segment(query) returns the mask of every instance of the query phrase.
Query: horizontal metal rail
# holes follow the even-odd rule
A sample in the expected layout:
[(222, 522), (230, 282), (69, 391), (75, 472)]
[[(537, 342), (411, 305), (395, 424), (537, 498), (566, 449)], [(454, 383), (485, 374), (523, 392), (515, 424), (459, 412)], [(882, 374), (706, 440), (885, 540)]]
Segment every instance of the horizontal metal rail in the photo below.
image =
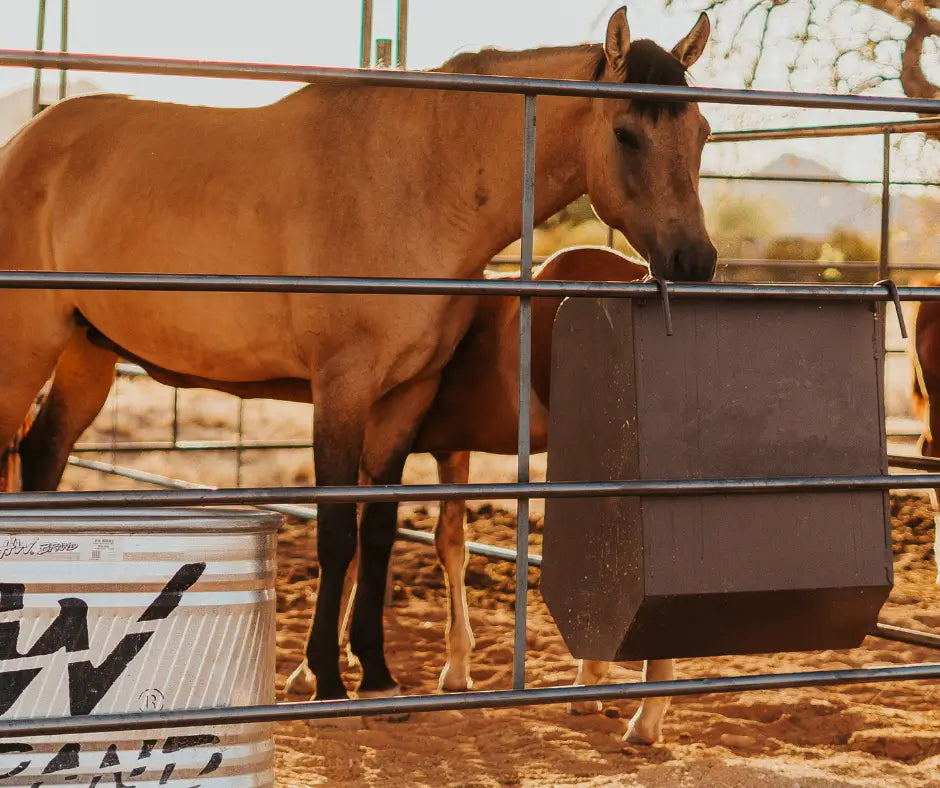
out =
[(940, 100), (876, 96), (852, 96), (833, 94), (616, 83), (430, 72), (410, 72), (218, 61), (134, 57), (96, 54), (74, 54), (27, 50), (1, 49), (0, 66), (87, 71), (336, 84), (340, 85), (485, 92), (491, 93), (700, 102), (811, 108), (844, 109), (940, 114)]
[(308, 719), (333, 719), (347, 717), (434, 711), (509, 707), (593, 700), (601, 701), (741, 692), (747, 691), (940, 678), (940, 663), (926, 664), (790, 673), (585, 686), (561, 686), (508, 690), (329, 701), (316, 701), (237, 707), (112, 714), (83, 717), (65, 717), (0, 721), (0, 739), (38, 735), (56, 736), (98, 732), (223, 724), (273, 722)]
[(935, 649), (940, 649), (940, 636), (934, 634), (886, 624), (878, 623), (875, 628), (870, 634), (874, 637)]
[[(188, 274), (147, 274), (27, 271), (2, 271), (0, 275), (0, 289), (49, 289), (155, 291), (173, 292), (304, 293), (355, 293), (378, 294), (537, 296), (550, 297), (660, 297), (659, 287), (654, 282), (525, 281), (502, 279), (485, 280), (432, 278), (278, 276)], [(774, 298), (857, 300), (877, 302), (891, 300), (887, 288), (873, 285), (819, 284), (684, 283), (668, 283), (669, 297), (723, 297), (735, 299)], [(940, 287), (897, 287), (900, 300), (940, 301)]]
[(26, 492), (0, 494), (0, 511), (20, 511), (31, 508), (76, 509), (104, 506), (176, 506), (249, 505), (395, 501), (480, 500), (522, 498), (579, 498), (637, 496), (674, 496), (849, 491), (871, 491), (939, 487), (940, 474), (911, 474), (905, 475), (798, 477), (692, 480), (632, 480), (601, 482), (548, 482), (468, 484), (223, 488), (203, 490), (158, 490)]
[[(197, 489), (211, 490), (218, 489), (208, 485), (174, 478), (113, 464), (70, 457), (69, 464), (73, 466), (130, 479), (167, 488), (184, 490)], [(516, 562), (516, 550), (470, 541), (465, 543), (469, 553), (495, 559)], [(269, 505), (257, 507), (306, 520), (316, 519), (317, 508), (292, 505)], [(398, 536), (406, 540), (434, 546), (435, 541), (434, 534), (413, 529), (397, 528)], [(528, 565), (540, 567), (542, 560), (540, 555), (529, 553), (528, 558)]]
[(812, 126), (713, 132), (709, 138), (709, 142), (733, 142), (779, 140), (793, 139), (879, 135), (886, 133), (900, 133), (934, 131), (940, 130), (940, 117), (915, 120), (889, 121), (854, 124), (817, 125)]
[[(878, 260), (866, 261), (822, 262), (818, 260), (804, 259), (737, 258), (719, 258), (717, 262), (718, 268), (772, 268), (779, 267), (784, 268), (803, 267), (815, 269), (835, 268), (841, 270), (863, 270), (878, 267)], [(892, 271), (929, 272), (935, 273), (940, 272), (940, 263), (900, 262), (892, 262), (890, 266)], [(497, 255), (490, 261), (490, 266), (519, 266), (520, 258), (514, 255)], [(533, 263), (540, 264), (549, 259), (550, 255), (534, 255)]]
[[(940, 459), (929, 457), (898, 455), (889, 455), (888, 460), (889, 466), (900, 469), (905, 469), (929, 471), (937, 471), (940, 476)], [(907, 433), (897, 433), (905, 437), (920, 437), (920, 434), (914, 435)]]
[(302, 449), (312, 450), (311, 441), (284, 441), (280, 442), (246, 441), (240, 443), (231, 441), (191, 440), (175, 441), (123, 441), (112, 443), (105, 442), (77, 444), (71, 451), (76, 454), (155, 452), (225, 451), (295, 450)]
[[(71, 450), (73, 454), (141, 453), (148, 452), (188, 452), (201, 451), (214, 452), (239, 450), (244, 451), (312, 450), (313, 446), (310, 441), (285, 441), (281, 442), (247, 441), (240, 443), (232, 441), (193, 440), (175, 441), (121, 441), (113, 443), (104, 442), (76, 444)], [(940, 471), (940, 461), (929, 458), (919, 465), (910, 463), (920, 463), (922, 458), (897, 455), (888, 458), (894, 468), (922, 468)], [(920, 433), (903, 431), (889, 433), (893, 437), (917, 437)], [(889, 349), (884, 352), (890, 355), (906, 355), (908, 351), (901, 349)]]
[[(795, 176), (768, 174), (742, 174), (738, 175), (711, 173), (701, 173), (699, 178), (707, 180), (764, 182), (828, 184), (851, 186), (856, 185), (883, 185), (883, 179), (851, 179), (828, 176)], [(940, 182), (936, 181), (891, 180), (889, 186), (940, 187)]]

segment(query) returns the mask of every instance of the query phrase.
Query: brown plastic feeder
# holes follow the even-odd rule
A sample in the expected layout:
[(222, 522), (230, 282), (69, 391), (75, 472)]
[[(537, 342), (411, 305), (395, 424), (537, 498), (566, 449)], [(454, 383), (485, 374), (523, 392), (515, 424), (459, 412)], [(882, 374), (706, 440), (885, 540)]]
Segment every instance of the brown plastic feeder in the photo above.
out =
[[(554, 328), (548, 478), (553, 481), (589, 481), (878, 475), (887, 472), (884, 420), (882, 327), (875, 305), (863, 303), (698, 298), (672, 301), (673, 336), (666, 336), (660, 300), (568, 299), (559, 309)], [(574, 657), (607, 660), (703, 656), (855, 647), (872, 628), (892, 585), (892, 555), (887, 491), (803, 493), (560, 499), (546, 500), (541, 591)]]

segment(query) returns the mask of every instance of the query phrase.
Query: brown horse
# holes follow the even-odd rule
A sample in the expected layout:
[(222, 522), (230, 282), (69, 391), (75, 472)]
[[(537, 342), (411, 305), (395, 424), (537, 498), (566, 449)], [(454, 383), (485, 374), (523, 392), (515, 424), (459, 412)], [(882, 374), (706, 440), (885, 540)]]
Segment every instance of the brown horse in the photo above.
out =
[[(480, 299), (471, 325), (443, 372), (437, 396), (424, 418), (413, 451), (434, 453), (441, 482), (468, 483), (471, 450), (513, 455), (517, 448), (519, 303), (514, 297), (487, 296)], [(448, 603), (446, 634), (446, 661), (438, 683), (444, 691), (463, 691), (471, 688), (470, 661), (473, 644), (465, 582), (467, 555), (464, 536), (465, 500), (442, 501), (435, 533), (435, 547), (444, 574)], [(535, 274), (536, 281), (634, 281), (648, 276), (648, 268), (610, 249), (578, 246), (555, 254)], [(532, 452), (546, 451), (553, 322), (561, 298), (539, 297), (532, 300)], [(175, 374), (139, 359), (153, 378), (169, 386), (220, 390), (244, 398), (261, 397), (302, 402), (310, 402), (309, 381), (284, 380), (259, 384), (228, 383)], [(668, 699), (648, 699), (642, 703), (625, 737), (633, 743), (658, 741)], [(57, 375), (50, 395), (62, 398), (65, 392), (74, 392), (88, 379), (77, 374), (77, 368), (66, 362), (64, 375)], [(607, 662), (581, 661), (576, 683), (599, 683), (607, 673)], [(674, 677), (673, 661), (660, 659), (645, 666), (643, 675), (655, 681)], [(90, 328), (90, 341), (104, 350), (121, 354), (121, 349)], [(287, 689), (301, 690), (306, 667), (301, 664), (288, 681)], [(572, 704), (574, 712), (596, 711), (597, 703)], [(32, 436), (48, 439), (50, 434), (41, 428)], [(67, 362), (71, 354), (67, 351), (62, 360)]]
[[(482, 301), (470, 330), (444, 371), (439, 392), (419, 431), (415, 449), (434, 452), (441, 483), (468, 483), (470, 450), (515, 455), (517, 448), (519, 325), (518, 299), (493, 298)], [(469, 667), (473, 641), (464, 581), (467, 554), (464, 538), (465, 501), (459, 500), (442, 501), (434, 541), (444, 574), (448, 597), (447, 660), (440, 678), (440, 688), (452, 691), (468, 690), (472, 685)], [(553, 325), (560, 298), (535, 298), (532, 309), (532, 414), (531, 451), (546, 451)], [(535, 278), (541, 280), (630, 281), (648, 276), (646, 267), (608, 249), (584, 247), (566, 250), (548, 259)], [(630, 724), (625, 740), (635, 743), (652, 743), (660, 739), (662, 720), (669, 703), (668, 698), (644, 699)], [(609, 667), (604, 661), (580, 661), (576, 684), (597, 684), (604, 678)], [(665, 680), (674, 678), (674, 660), (655, 660), (644, 664), (644, 680)], [(600, 710), (597, 702), (570, 705), (575, 713)]]
[[(312, 84), (267, 107), (238, 110), (182, 106), (105, 95), (67, 100), (38, 115), (0, 153), (0, 268), (19, 270), (374, 276), (479, 277), (490, 257), (520, 235), (522, 101), (518, 97), (436, 91), (408, 91)], [(356, 484), (360, 470), (376, 482), (395, 482), (438, 385), (441, 372), (473, 318), (476, 299), (466, 297), (61, 291), (4, 291), (0, 297), (0, 447), (9, 445), (37, 393), (62, 358), (90, 382), (69, 400), (51, 395), (43, 424), (58, 427), (47, 468), (63, 464), (63, 454), (97, 412), (115, 356), (87, 342), (88, 324), (130, 354), (166, 370), (223, 382), (308, 381), (317, 408), (314, 461), (318, 485)], [(587, 191), (601, 216), (649, 258), (654, 272), (670, 278), (705, 281), (713, 276), (716, 254), (705, 230), (697, 177), (708, 126), (695, 104), (552, 97), (540, 100), (537, 131), (535, 221), (541, 221)], [(611, 16), (605, 44), (457, 56), (442, 71), (680, 85), (707, 42), (709, 24), (704, 16), (670, 54), (648, 40), (631, 43), (624, 8)], [(347, 697), (339, 671), (337, 630), (344, 574), (356, 550), (356, 505), (323, 504), (318, 515), (320, 586), (307, 652), (320, 699)], [(367, 507), (360, 528), (360, 588), (352, 635), (363, 667), (361, 693), (395, 691), (383, 654), (381, 612), (387, 562), (395, 531), (394, 507)], [(24, 463), (42, 452), (41, 430), (32, 448), (24, 441)], [(49, 483), (57, 474), (24, 469), (24, 477)]]
[[(923, 419), (923, 428), (918, 447), (921, 454), (926, 457), (940, 458), (940, 361), (940, 302), (922, 302), (917, 309), (913, 342), (913, 407), (915, 414)], [(931, 487), (929, 492), (935, 515), (935, 524), (940, 522), (940, 490)], [(936, 527), (935, 532), (935, 554), (940, 557), (940, 527)], [(937, 281), (927, 283), (937, 285)]]

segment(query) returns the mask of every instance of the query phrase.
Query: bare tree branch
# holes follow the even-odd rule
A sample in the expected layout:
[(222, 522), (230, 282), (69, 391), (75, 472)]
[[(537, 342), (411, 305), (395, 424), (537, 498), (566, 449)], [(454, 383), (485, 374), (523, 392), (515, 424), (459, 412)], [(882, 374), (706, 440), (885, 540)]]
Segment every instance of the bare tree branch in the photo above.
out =
[[(756, 0), (748, 9), (744, 14), (733, 35), (729, 45), (729, 51), (735, 51), (738, 37), (744, 28), (749, 17), (759, 9), (765, 6), (765, 0)], [(764, 50), (762, 45), (757, 49), (758, 61)], [(765, 27), (771, 11), (769, 7), (766, 12), (765, 21)], [(756, 72), (756, 63), (754, 69)]]
[(766, 8), (763, 26), (758, 46), (758, 54), (754, 59), (750, 74), (745, 83), (747, 87), (751, 87), (755, 81), (761, 58), (759, 53), (763, 53), (766, 42), (773, 6)]
[[(801, 23), (789, 39), (796, 45), (786, 64), (790, 86), (794, 86), (794, 75), (823, 67), (830, 71), (834, 85), (855, 92), (868, 91), (897, 81), (905, 95), (918, 98), (940, 98), (940, 87), (925, 67), (925, 52), (933, 54), (940, 45), (940, 17), (935, 13), (940, 7), (940, 0), (838, 0), (833, 4), (826, 4), (829, 20), (820, 19), (816, 0), (758, 0), (742, 5), (741, 0), (707, 0), (696, 4), (713, 14), (716, 25), (732, 24), (733, 30), (725, 56), (748, 51), (743, 33), (753, 15), (763, 10), (764, 18), (760, 34), (753, 45), (753, 55), (744, 83), (749, 87), (755, 82), (766, 49), (771, 41), (775, 11), (785, 5), (791, 7), (801, 4), (807, 9)], [(887, 29), (871, 15), (872, 10), (896, 21), (893, 29)], [(667, 5), (678, 5), (681, 0), (667, 0)], [(940, 141), (940, 131), (929, 135)], [(910, 32), (900, 35), (905, 26)]]

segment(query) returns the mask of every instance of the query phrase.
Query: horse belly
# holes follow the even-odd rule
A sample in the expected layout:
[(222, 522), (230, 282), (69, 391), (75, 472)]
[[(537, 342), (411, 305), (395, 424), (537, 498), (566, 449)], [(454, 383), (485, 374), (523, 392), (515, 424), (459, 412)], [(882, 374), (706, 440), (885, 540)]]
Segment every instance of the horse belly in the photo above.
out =
[(265, 294), (90, 292), (79, 294), (75, 299), (78, 310), (86, 320), (112, 342), (156, 366), (179, 373), (223, 381), (253, 381), (277, 378), (308, 378), (310, 371), (295, 349), (284, 296)]

